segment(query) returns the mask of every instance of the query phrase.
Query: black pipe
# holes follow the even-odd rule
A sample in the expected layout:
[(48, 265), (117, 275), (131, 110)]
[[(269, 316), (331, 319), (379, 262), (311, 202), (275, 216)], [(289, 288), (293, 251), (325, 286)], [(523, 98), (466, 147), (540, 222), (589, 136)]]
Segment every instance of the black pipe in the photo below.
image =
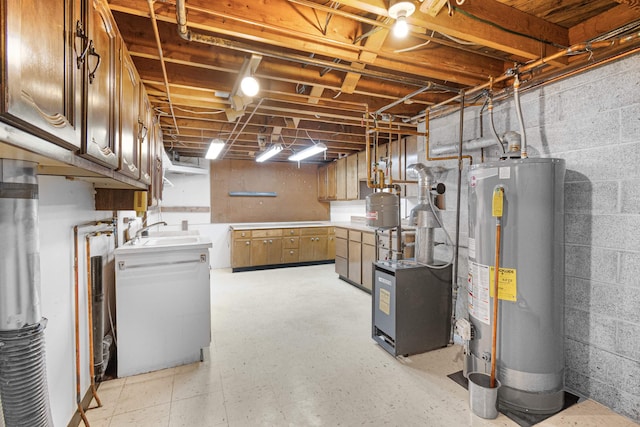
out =
[(461, 104), (460, 111), (459, 138), (458, 161), (458, 173), (456, 213), (456, 231), (454, 251), (454, 261), (452, 303), (452, 314), (449, 344), (453, 344), (453, 337), (456, 314), (456, 306), (459, 284), (458, 280), (459, 258), (460, 219), (461, 189), (463, 162), (462, 154), (463, 150), (464, 113), (465, 101), (465, 92), (464, 89), (460, 91)]
[(92, 300), (93, 338), (93, 357), (95, 381), (100, 382), (104, 374), (105, 367), (103, 359), (104, 318), (104, 297), (103, 274), (103, 256), (92, 256), (91, 261)]

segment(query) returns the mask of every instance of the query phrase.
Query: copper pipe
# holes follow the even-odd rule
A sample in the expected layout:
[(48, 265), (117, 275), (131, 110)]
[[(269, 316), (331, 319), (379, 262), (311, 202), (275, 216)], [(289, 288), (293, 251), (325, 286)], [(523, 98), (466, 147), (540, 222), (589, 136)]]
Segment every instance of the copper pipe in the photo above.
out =
[(81, 392), (80, 353), (80, 343), (79, 320), (79, 288), (78, 261), (78, 226), (74, 226), (74, 231), (74, 294), (75, 320), (75, 356), (76, 378), (76, 400), (78, 411), (86, 427), (90, 425), (86, 417), (86, 415), (82, 406)]
[[(610, 47), (618, 43), (626, 43), (636, 38), (640, 37), (639, 33), (633, 35), (607, 41), (603, 41), (591, 43), (581, 43), (573, 45), (566, 49), (560, 51), (553, 54), (517, 68), (516, 72), (521, 73), (529, 71), (540, 66), (550, 65), (549, 62), (564, 56), (574, 53), (580, 52), (586, 49), (590, 50), (599, 48)], [(493, 84), (505, 81), (513, 77), (513, 70), (509, 70), (502, 75), (496, 78), (492, 78), (486, 83), (467, 90), (467, 95), (474, 94), (483, 90), (490, 88)], [(460, 99), (460, 94), (440, 103), (434, 105), (429, 109), (434, 110)]]
[(154, 5), (155, 0), (148, 0), (149, 11), (153, 29), (162, 71), (163, 74), (165, 90), (174, 125), (176, 131), (176, 135), (180, 135), (179, 127), (178, 126), (171, 97), (167, 71), (165, 62), (157, 23), (157, 19), (155, 14)]
[(87, 293), (88, 320), (89, 358), (89, 362), (90, 386), (92, 394), (96, 401), (97, 407), (101, 407), (102, 405), (101, 401), (98, 396), (95, 381), (93, 339), (93, 312), (92, 305), (93, 307), (91, 268), (90, 241), (91, 237), (100, 235), (100, 233), (93, 233), (86, 236), (86, 249)]
[[(473, 159), (471, 155), (454, 156), (432, 157), (429, 155), (430, 151), (429, 121), (429, 110), (425, 110), (425, 131), (424, 135), (425, 139), (425, 152), (427, 161), (448, 160), (459, 160), (460, 163), (464, 158), (469, 159), (469, 165), (473, 165)], [(462, 105), (460, 109), (464, 109), (464, 105)]]
[[(74, 330), (75, 334), (75, 357), (76, 379), (76, 397), (77, 409), (85, 425), (89, 427), (89, 423), (82, 405), (81, 388), (80, 353), (79, 308), (79, 272), (78, 259), (79, 255), (78, 238), (80, 228), (99, 226), (110, 223), (115, 225), (116, 217), (103, 220), (88, 222), (73, 227), (74, 239), (74, 309), (75, 326)], [(93, 360), (91, 360), (91, 365), (93, 364)]]

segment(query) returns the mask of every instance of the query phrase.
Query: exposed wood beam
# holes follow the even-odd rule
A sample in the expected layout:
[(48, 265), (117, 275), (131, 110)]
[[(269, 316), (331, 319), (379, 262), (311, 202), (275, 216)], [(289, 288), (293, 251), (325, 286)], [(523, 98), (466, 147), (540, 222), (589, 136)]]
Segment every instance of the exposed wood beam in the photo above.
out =
[(614, 0), (617, 2), (621, 4), (623, 4), (630, 7), (631, 8), (635, 9), (636, 11), (640, 11), (640, 0)]
[[(512, 33), (534, 34), (538, 32), (535, 28), (551, 28), (551, 24), (541, 19), (524, 13), (503, 4), (495, 0), (483, 0), (483, 2), (471, 2), (460, 7), (482, 20), (472, 18), (460, 12), (454, 13), (452, 17), (445, 13), (441, 13), (435, 17), (416, 11), (408, 20), (410, 24), (427, 29), (433, 30), (511, 54), (521, 58), (534, 59), (541, 57), (544, 53), (544, 44), (526, 37)], [(342, 0), (341, 4), (381, 16), (388, 16), (387, 7), (385, 0)], [(568, 45), (568, 36), (559, 26), (554, 32), (563, 36), (548, 41), (562, 45)], [(487, 23), (480, 20), (498, 23), (503, 29)]]
[(633, 21), (640, 19), (640, 8), (632, 8), (626, 5), (620, 5), (611, 9), (581, 23), (569, 29), (569, 36), (571, 44), (581, 43), (594, 38)]
[[(378, 27), (378, 29), (368, 36), (365, 41), (365, 47), (369, 50), (360, 52), (359, 61), (351, 64), (357, 68), (361, 67), (364, 68), (367, 64), (371, 64), (377, 59), (377, 54), (372, 52), (378, 51), (381, 49), (389, 33), (387, 28)], [(341, 89), (344, 93), (353, 93), (362, 74), (351, 72), (345, 76)]]

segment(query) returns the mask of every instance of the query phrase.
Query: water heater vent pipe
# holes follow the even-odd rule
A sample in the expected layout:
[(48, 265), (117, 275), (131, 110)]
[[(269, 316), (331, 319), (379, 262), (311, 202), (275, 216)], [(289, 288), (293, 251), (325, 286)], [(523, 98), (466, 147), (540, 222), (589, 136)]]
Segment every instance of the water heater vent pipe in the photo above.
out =
[(516, 74), (514, 84), (514, 100), (516, 105), (517, 115), (520, 127), (521, 133), (521, 158), (528, 158), (527, 149), (527, 144), (525, 128), (524, 123), (521, 106), (519, 94), (520, 82), (518, 74)]

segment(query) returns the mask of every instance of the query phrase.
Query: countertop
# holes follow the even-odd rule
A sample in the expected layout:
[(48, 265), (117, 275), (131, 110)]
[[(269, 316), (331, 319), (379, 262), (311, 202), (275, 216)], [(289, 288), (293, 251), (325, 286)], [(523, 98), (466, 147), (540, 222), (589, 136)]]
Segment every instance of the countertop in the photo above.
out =
[(244, 223), (230, 224), (230, 230), (247, 230), (262, 229), (285, 228), (298, 228), (317, 227), (321, 227), (334, 226), (334, 224), (328, 221), (304, 221), (300, 222), (274, 222), (252, 223)]

